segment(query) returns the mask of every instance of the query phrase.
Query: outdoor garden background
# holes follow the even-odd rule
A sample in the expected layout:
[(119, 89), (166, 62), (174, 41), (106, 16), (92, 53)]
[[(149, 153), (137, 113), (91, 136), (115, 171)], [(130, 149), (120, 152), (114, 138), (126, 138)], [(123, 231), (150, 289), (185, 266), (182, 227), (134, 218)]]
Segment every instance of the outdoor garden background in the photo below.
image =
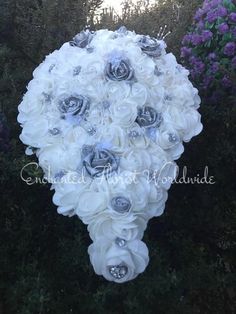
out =
[[(123, 1), (119, 17), (113, 9), (105, 8), (99, 10), (103, 0), (0, 0), (0, 193), (1, 197), (0, 222), (0, 314), (19, 314), (50, 313), (54, 314), (81, 313), (156, 313), (160, 314), (211, 313), (236, 313), (235, 247), (236, 207), (235, 191), (236, 157), (236, 106), (235, 102), (236, 82), (236, 2), (229, 0), (219, 0), (205, 1), (205, 7), (199, 10), (204, 1), (192, 0), (160, 0), (155, 3)], [(150, 263), (145, 272), (133, 281), (120, 285), (108, 282), (94, 273), (87, 252), (90, 241), (86, 228), (77, 217), (69, 218), (58, 215), (52, 201), (52, 193), (48, 184), (27, 185), (20, 177), (21, 168), (36, 158), (24, 156), (24, 148), (19, 140), (20, 126), (16, 123), (17, 109), (35, 67), (43, 60), (45, 55), (59, 47), (64, 42), (69, 40), (87, 24), (93, 29), (107, 28), (116, 29), (122, 25), (139, 33), (155, 36), (161, 26), (167, 24), (172, 33), (167, 39), (168, 50), (174, 53), (179, 61), (191, 70), (191, 80), (200, 91), (202, 99), (201, 111), (204, 129), (200, 135), (185, 146), (185, 152), (179, 161), (180, 171), (186, 166), (188, 170), (187, 177), (203, 176), (205, 167), (209, 168), (209, 176), (214, 176), (215, 184), (174, 184), (170, 191), (165, 212), (162, 216), (151, 221), (145, 234), (145, 240), (150, 250)], [(40, 170), (28, 170), (29, 175), (42, 177)]]

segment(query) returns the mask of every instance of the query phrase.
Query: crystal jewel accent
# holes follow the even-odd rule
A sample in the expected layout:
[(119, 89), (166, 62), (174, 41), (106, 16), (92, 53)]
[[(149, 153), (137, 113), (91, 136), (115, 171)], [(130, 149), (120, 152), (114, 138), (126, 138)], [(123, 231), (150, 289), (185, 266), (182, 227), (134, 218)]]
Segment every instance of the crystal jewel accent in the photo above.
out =
[(81, 71), (81, 66), (78, 66), (74, 68), (73, 72), (73, 76), (79, 75), (79, 74)]
[(126, 265), (122, 264), (119, 265), (109, 266), (109, 272), (113, 278), (117, 279), (121, 279), (125, 277), (128, 271), (128, 267)]
[(116, 245), (120, 247), (124, 247), (125, 246), (127, 241), (124, 239), (117, 237), (115, 241)]
[(51, 135), (58, 135), (60, 132), (61, 131), (57, 128), (52, 128), (54, 129), (50, 129), (49, 132)]
[(139, 132), (135, 130), (131, 130), (128, 134), (129, 137), (133, 139), (135, 139), (139, 137), (140, 135), (140, 133)]
[(169, 136), (168, 140), (169, 138), (169, 142), (174, 143), (176, 143), (178, 140), (178, 138), (176, 134), (170, 133)]
[(50, 94), (43, 92), (43, 95), (46, 102), (50, 102), (52, 100), (52, 96)]
[(155, 66), (154, 73), (156, 76), (160, 76), (164, 73), (162, 72), (161, 71), (158, 67), (159, 66)]

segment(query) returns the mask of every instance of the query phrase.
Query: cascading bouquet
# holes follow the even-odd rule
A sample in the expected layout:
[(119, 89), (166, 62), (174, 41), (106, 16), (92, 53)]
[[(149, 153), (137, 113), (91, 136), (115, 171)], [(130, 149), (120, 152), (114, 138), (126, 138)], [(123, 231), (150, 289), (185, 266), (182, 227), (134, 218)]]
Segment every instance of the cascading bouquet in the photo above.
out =
[(200, 102), (197, 89), (193, 87), (188, 78), (189, 72), (176, 62), (174, 55), (165, 51), (166, 45), (163, 39), (136, 34), (123, 27), (116, 31), (101, 30), (93, 32), (86, 29), (48, 56), (35, 70), (19, 108), (18, 120), (23, 129), (19, 139), (27, 145), (26, 154), (36, 154), (46, 178), (55, 190), (53, 201), (58, 207), (58, 213), (68, 216), (76, 215), (86, 224), (93, 243), (88, 248), (90, 259), (96, 273), (103, 276), (108, 280), (122, 283), (132, 279), (144, 271), (149, 261), (147, 246), (141, 240), (149, 219), (163, 214), (168, 191), (177, 172), (175, 161), (184, 152), (183, 141), (187, 142), (203, 130), (198, 109)]

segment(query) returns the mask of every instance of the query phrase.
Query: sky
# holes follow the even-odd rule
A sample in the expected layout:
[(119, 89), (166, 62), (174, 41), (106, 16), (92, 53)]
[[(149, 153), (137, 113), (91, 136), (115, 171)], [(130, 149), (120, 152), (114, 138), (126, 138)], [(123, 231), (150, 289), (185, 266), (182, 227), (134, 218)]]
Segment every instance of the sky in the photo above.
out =
[[(104, 0), (104, 2), (102, 6), (102, 8), (107, 7), (111, 7), (109, 6), (113, 7), (118, 14), (121, 13), (121, 3), (125, 0)], [(137, 2), (137, 0), (133, 0), (133, 2)]]
[[(114, 8), (118, 15), (119, 14), (121, 13), (121, 3), (125, 0), (104, 0), (103, 5), (102, 4), (101, 8), (111, 7), (110, 6)], [(154, 3), (156, 1), (154, 0), (149, 0), (150, 3)], [(139, 1), (140, 0), (132, 0), (133, 3), (135, 3)]]

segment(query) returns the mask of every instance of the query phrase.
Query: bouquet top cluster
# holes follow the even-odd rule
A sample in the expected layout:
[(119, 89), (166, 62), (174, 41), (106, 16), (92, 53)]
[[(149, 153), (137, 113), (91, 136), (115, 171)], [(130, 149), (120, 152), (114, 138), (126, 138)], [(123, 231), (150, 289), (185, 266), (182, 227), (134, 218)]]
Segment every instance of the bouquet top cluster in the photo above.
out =
[(193, 87), (188, 78), (188, 71), (178, 64), (174, 56), (165, 52), (165, 41), (131, 32), (123, 27), (117, 31), (100, 30), (96, 32), (82, 31), (58, 50), (47, 56), (45, 60), (33, 73), (34, 79), (28, 84), (28, 90), (19, 106), (18, 120), (23, 128), (20, 138), (28, 147), (25, 153), (30, 154), (35, 152), (47, 179), (55, 190), (53, 201), (58, 207), (58, 213), (69, 216), (76, 215), (87, 225), (90, 236), (93, 241), (89, 248), (90, 260), (97, 274), (102, 274), (106, 279), (121, 283), (133, 279), (146, 268), (149, 259), (147, 247), (141, 240), (149, 219), (162, 214), (167, 200), (167, 192), (176, 174), (175, 160), (184, 152), (183, 141), (187, 142), (202, 130), (198, 109), (200, 102), (197, 89)]
[(183, 46), (181, 50), (181, 55), (184, 60), (186, 65), (190, 70), (191, 77), (195, 83), (199, 86), (209, 102), (216, 103), (225, 93), (232, 94), (236, 92), (235, 78), (236, 62), (236, 4), (229, 0), (206, 0), (201, 8), (198, 9), (195, 15), (193, 25), (189, 33), (183, 39)]

